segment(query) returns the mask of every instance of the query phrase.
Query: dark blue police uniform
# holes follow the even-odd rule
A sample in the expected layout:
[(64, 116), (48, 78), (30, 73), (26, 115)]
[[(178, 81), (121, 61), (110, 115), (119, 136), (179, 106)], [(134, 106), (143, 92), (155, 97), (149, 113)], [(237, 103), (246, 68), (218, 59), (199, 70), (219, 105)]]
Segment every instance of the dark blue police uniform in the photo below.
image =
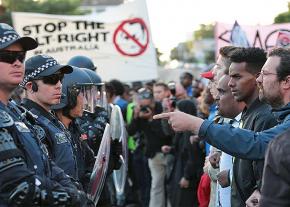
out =
[(43, 141), (46, 145), (48, 149), (49, 154), (52, 159), (59, 167), (63, 169), (65, 173), (77, 180), (79, 179), (77, 166), (76, 159), (76, 155), (77, 147), (76, 143), (72, 140), (70, 132), (66, 129), (60, 121), (52, 114), (44, 109), (39, 105), (31, 100), (25, 98), (22, 103), (24, 107), (36, 116), (37, 124), (41, 126), (45, 131), (47, 135)]
[[(34, 130), (32, 125), (26, 118), (27, 113), (19, 108), (15, 104), (11, 103), (6, 106), (0, 102), (0, 206), (24, 206), (63, 205), (68, 205), (72, 206), (75, 201), (79, 199), (78, 191), (69, 178), (64, 173), (64, 172), (48, 159), (45, 148), (37, 137), (37, 130)], [(32, 116), (28, 115), (29, 119), (33, 120)]]

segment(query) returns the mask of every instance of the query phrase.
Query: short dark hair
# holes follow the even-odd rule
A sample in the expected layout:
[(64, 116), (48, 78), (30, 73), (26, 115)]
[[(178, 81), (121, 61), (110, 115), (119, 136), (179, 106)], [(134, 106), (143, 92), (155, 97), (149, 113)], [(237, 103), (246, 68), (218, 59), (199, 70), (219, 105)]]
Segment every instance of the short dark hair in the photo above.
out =
[(124, 95), (123, 94), (125, 90), (124, 91), (124, 87), (122, 83), (122, 82), (116, 79), (114, 79), (109, 82), (114, 89), (114, 94), (118, 96)]
[(191, 79), (193, 79), (193, 75), (192, 74), (188, 72), (185, 72), (181, 74), (180, 78), (184, 78), (187, 77)]
[(278, 80), (281, 81), (285, 80), (288, 75), (290, 75), (290, 49), (286, 48), (275, 48), (268, 53), (268, 57), (272, 57), (275, 56), (280, 57), (280, 63), (277, 67), (276, 69), (277, 73)]
[(112, 98), (115, 94), (115, 90), (113, 86), (110, 82), (106, 82), (105, 84), (105, 88), (106, 94), (109, 98)]
[(259, 73), (260, 73), (262, 67), (266, 61), (267, 58), (266, 53), (263, 49), (254, 47), (245, 48), (241, 47), (239, 48), (238, 48), (230, 54), (230, 60), (233, 62), (237, 63), (246, 62), (247, 65), (246, 70), (250, 73), (255, 75)]
[(168, 85), (163, 82), (158, 82), (154, 84), (155, 87), (159, 87), (157, 86), (162, 87), (163, 87), (165, 91), (166, 90), (169, 90)]
[(224, 73), (228, 75), (229, 74), (229, 70), (230, 64), (233, 62), (230, 59), (230, 55), (239, 47), (233, 46), (224, 46), (219, 49), (219, 54), (223, 57), (222, 60), (223, 63), (225, 67), (224, 72)]
[(141, 81), (134, 81), (136, 82), (132, 82), (132, 87), (135, 92), (137, 92), (141, 87), (142, 89), (143, 85)]

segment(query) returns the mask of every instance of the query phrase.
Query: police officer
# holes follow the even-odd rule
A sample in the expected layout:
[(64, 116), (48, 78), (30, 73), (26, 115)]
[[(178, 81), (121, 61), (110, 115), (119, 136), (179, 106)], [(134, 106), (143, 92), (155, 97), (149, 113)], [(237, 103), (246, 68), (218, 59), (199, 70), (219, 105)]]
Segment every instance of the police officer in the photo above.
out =
[(83, 114), (83, 110), (93, 111), (93, 109), (94, 97), (92, 96), (93, 90), (93, 85), (89, 76), (85, 72), (78, 68), (74, 67), (73, 73), (64, 75), (62, 91), (63, 95), (60, 103), (52, 107), (55, 111), (58, 118), (64, 124), (65, 128), (69, 131), (71, 135), (71, 139), (75, 146), (75, 154), (77, 162), (77, 166), (80, 180), (85, 190), (88, 186), (90, 175), (92, 171), (94, 164), (95, 160), (93, 151), (90, 148), (87, 143), (87, 137), (81, 136), (81, 130), (79, 126), (75, 121), (76, 117), (81, 117)]
[(75, 56), (67, 63), (70, 65), (82, 68), (90, 77), (93, 84), (97, 87), (96, 96), (98, 96), (99, 103), (95, 105), (94, 113), (90, 113), (84, 110), (83, 116), (78, 118), (77, 121), (81, 128), (82, 135), (87, 137), (88, 142), (89, 146), (94, 150), (95, 156), (97, 154), (105, 128), (107, 122), (108, 124), (109, 122), (108, 112), (104, 109), (108, 107), (105, 104), (105, 97), (103, 97), (103, 84), (101, 79), (99, 75), (95, 72), (96, 68), (93, 63), (92, 60), (85, 56)]
[(104, 101), (103, 92), (102, 90), (104, 85), (101, 81), (100, 77), (94, 72), (88, 69), (82, 68), (82, 70), (86, 72), (90, 77), (93, 83), (96, 87), (96, 94), (93, 95), (95, 95), (97, 99), (97, 103), (95, 104), (94, 113), (92, 113), (85, 111), (84, 112), (83, 116), (77, 119), (77, 121), (81, 127), (82, 131), (82, 135), (83, 133), (87, 137), (89, 146), (93, 149), (94, 153), (97, 154), (99, 149), (102, 138), (106, 124), (109, 123), (109, 119), (107, 111), (105, 110), (106, 106), (104, 106)]
[[(83, 116), (78, 118), (77, 121), (79, 121), (81, 128), (86, 130), (89, 143), (90, 147), (97, 153), (99, 148), (102, 137), (106, 124), (109, 123), (109, 119), (108, 115), (107, 110), (110, 110), (105, 100), (105, 96), (103, 93), (103, 89), (104, 83), (102, 83), (100, 78), (95, 72), (91, 70), (86, 68), (81, 69), (86, 72), (90, 77), (92, 82), (96, 88), (96, 94), (93, 94), (96, 96), (97, 102), (94, 109), (94, 113), (86, 112), (85, 110)], [(119, 169), (120, 165), (119, 155), (122, 154), (122, 147), (118, 140), (113, 140), (111, 146), (112, 147), (110, 160), (111, 160), (110, 164), (112, 169)]]
[[(93, 113), (84, 110), (83, 116), (76, 119), (76, 120), (80, 126), (83, 136), (87, 137), (88, 143), (89, 145), (96, 155), (98, 151), (102, 138), (103, 133), (105, 129), (106, 123), (109, 123), (109, 116), (107, 111), (110, 111), (110, 107), (106, 104), (106, 98), (103, 91), (104, 84), (101, 79), (99, 75), (97, 75), (96, 70), (97, 67), (94, 64), (91, 59), (85, 56), (74, 56), (67, 64), (74, 66), (79, 67), (88, 74), (94, 86), (96, 86), (96, 94), (92, 94), (97, 98), (97, 103), (94, 107)], [(116, 140), (112, 142), (111, 148), (112, 147), (110, 159), (110, 170), (119, 169), (121, 165), (121, 161), (119, 159), (119, 155), (122, 154), (122, 148), (121, 144)]]
[[(56, 167), (54, 163), (50, 162), (45, 152), (45, 148), (39, 140), (32, 124), (33, 116), (29, 116), (26, 111), (10, 102), (9, 97), (11, 93), (23, 79), (24, 71), (23, 62), (25, 58), (26, 51), (36, 48), (38, 44), (34, 39), (27, 37), (20, 37), (12, 27), (4, 23), (0, 23), (0, 66), (1, 70), (0, 83), (0, 206), (81, 206), (85, 197), (73, 184), (60, 168)], [(31, 122), (28, 122), (27, 118), (29, 118)]]
[[(76, 56), (71, 58), (68, 64), (74, 66), (79, 67), (89, 75), (93, 84), (95, 85), (97, 90), (95, 96), (97, 96), (98, 103), (95, 106), (93, 113), (84, 110), (83, 116), (76, 119), (76, 123), (77, 122), (81, 129), (82, 136), (87, 138), (88, 145), (93, 149), (95, 155), (97, 155), (105, 128), (106, 124), (109, 123), (109, 116), (107, 111), (109, 110), (109, 106), (107, 105), (106, 98), (103, 94), (103, 88), (104, 84), (99, 76), (96, 72), (96, 67), (90, 58), (83, 56)], [(119, 155), (122, 154), (122, 147), (120, 143), (116, 140), (111, 143), (111, 151), (109, 165), (109, 172), (108, 174), (112, 173), (113, 169), (120, 169), (121, 163), (119, 159)], [(98, 206), (112, 206), (110, 205), (116, 201), (110, 201), (110, 198), (114, 192), (113, 188), (109, 187), (110, 183), (106, 181), (106, 185), (105, 185), (98, 203)]]
[(27, 90), (27, 98), (23, 99), (22, 105), (31, 112), (37, 116), (36, 118), (38, 123), (45, 131), (47, 135), (42, 142), (47, 146), (51, 159), (60, 167), (64, 170), (64, 172), (73, 178), (78, 182), (78, 173), (75, 154), (74, 151), (74, 147), (76, 147), (71, 139), (71, 135), (61, 122), (51, 112), (51, 106), (60, 103), (62, 93), (61, 90), (62, 86), (61, 82), (64, 75), (72, 72), (73, 70), (71, 66), (65, 65), (61, 65), (52, 57), (45, 55), (37, 55), (28, 59), (25, 63), (25, 77), (21, 84)]

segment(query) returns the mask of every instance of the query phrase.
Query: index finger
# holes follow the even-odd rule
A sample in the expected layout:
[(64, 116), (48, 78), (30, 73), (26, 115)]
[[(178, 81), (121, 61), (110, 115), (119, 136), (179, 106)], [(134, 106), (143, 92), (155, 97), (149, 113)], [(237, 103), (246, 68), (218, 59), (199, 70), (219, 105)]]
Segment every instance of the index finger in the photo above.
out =
[(169, 113), (164, 113), (158, 114), (153, 116), (153, 119), (166, 119), (170, 118), (171, 112), (167, 112)]

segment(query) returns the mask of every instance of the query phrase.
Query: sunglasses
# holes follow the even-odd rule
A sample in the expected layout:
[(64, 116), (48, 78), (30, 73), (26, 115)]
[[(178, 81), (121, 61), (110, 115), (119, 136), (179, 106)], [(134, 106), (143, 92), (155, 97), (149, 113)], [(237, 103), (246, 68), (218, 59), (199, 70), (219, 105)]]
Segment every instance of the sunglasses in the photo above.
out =
[(18, 60), (22, 63), (24, 62), (26, 54), (26, 51), (14, 51), (2, 50), (4, 51), (0, 51), (0, 62), (4, 62), (7, 63), (12, 64), (17, 60)]
[(42, 80), (44, 84), (52, 85), (56, 85), (59, 81), (62, 82), (64, 75), (65, 74), (51, 74), (53, 75), (43, 77), (39, 80)]

